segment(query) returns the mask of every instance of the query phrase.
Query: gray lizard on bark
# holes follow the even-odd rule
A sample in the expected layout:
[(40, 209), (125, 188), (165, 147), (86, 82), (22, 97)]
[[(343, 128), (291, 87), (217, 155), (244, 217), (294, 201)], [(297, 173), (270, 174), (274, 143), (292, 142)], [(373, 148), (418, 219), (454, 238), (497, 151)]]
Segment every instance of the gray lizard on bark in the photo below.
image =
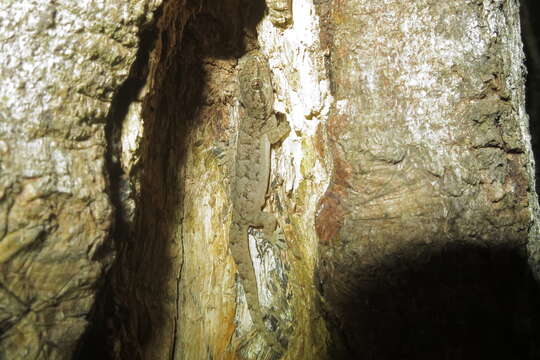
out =
[(271, 334), (264, 324), (264, 318), (258, 295), (257, 282), (249, 248), (248, 237), (248, 227), (262, 228), (266, 240), (271, 237), (276, 227), (276, 220), (273, 214), (261, 211), (266, 201), (266, 197), (269, 185), (271, 145), (279, 141), (291, 130), (286, 121), (278, 122), (273, 110), (273, 91), (269, 67), (266, 58), (257, 50), (253, 50), (245, 55), (239, 60), (238, 81), (240, 93), (240, 101), (243, 106), (238, 127), (234, 171), (231, 182), (231, 197), (233, 208), (229, 244), (245, 292), (247, 304), (252, 320), (257, 330), (261, 331), (268, 345), (277, 351), (283, 350), (276, 337)]

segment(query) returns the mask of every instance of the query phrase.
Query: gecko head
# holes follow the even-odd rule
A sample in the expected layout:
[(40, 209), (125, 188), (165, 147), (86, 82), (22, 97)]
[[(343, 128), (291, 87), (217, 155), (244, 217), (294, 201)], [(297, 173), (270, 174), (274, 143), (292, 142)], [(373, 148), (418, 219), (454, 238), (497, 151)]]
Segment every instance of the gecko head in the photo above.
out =
[(248, 114), (251, 118), (264, 119), (268, 117), (273, 111), (273, 91), (270, 70), (266, 58), (258, 51), (253, 51), (243, 56), (239, 61), (239, 70), (238, 74), (240, 93), (240, 101), (244, 106)]

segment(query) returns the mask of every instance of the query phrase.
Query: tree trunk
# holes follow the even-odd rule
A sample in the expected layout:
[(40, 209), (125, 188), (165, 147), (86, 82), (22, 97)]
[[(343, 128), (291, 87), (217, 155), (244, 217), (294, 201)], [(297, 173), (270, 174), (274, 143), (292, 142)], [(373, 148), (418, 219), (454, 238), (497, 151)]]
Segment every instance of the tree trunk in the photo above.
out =
[(113, 219), (112, 192), (108, 181), (113, 145), (108, 138), (113, 119), (109, 116), (111, 105), (120, 86), (127, 78), (141, 43), (139, 37), (142, 28), (149, 25), (160, 1), (110, 1), (100, 6), (64, 0), (24, 1), (1, 1), (0, 8), (0, 164), (0, 359), (69, 359), (88, 324), (88, 315), (94, 303), (97, 288), (103, 284), (105, 270), (109, 267), (114, 257), (110, 236)]
[[(323, 294), (344, 329), (344, 336), (351, 352), (365, 358), (382, 359), (399, 358), (424, 359), (445, 356), (452, 359), (487, 357), (527, 358), (537, 346), (531, 342), (539, 326), (523, 327), (531, 318), (536, 322), (536, 286), (526, 266), (526, 247), (528, 243), (533, 267), (537, 268), (538, 229), (537, 224), (538, 205), (534, 190), (533, 163), (524, 104), (523, 58), (519, 33), (518, 5), (513, 1), (428, 1), (375, 3), (371, 1), (341, 2), (329, 2), (323, 20), (329, 30), (325, 43), (331, 57), (329, 68), (335, 102), (328, 120), (329, 149), (334, 165), (330, 185), (320, 202), (316, 223), (320, 244), (320, 279)], [(521, 344), (517, 356), (515, 344)]]
[[(518, 6), (516, 0), (418, 1), (330, 0), (320, 1), (200, 0), (133, 1), (123, 4), (73, 6), (58, 0), (42, 5), (0, 5), (10, 20), (0, 23), (3, 50), (0, 110), (1, 192), (0, 251), (0, 358), (74, 359), (409, 359), (538, 358), (539, 306), (540, 245), (533, 159), (524, 98), (524, 70)], [(260, 331), (255, 331), (246, 299), (252, 293), (229, 249), (229, 234), (234, 215), (230, 187), (237, 182), (237, 131), (247, 112), (237, 77), (238, 59), (256, 47), (266, 58), (271, 72), (276, 120), (288, 123), (292, 131), (271, 149), (269, 186), (264, 211), (276, 215), (278, 240), (271, 243), (261, 229), (251, 227), (248, 238), (264, 324), (284, 349), (278, 353), (270, 351)]]

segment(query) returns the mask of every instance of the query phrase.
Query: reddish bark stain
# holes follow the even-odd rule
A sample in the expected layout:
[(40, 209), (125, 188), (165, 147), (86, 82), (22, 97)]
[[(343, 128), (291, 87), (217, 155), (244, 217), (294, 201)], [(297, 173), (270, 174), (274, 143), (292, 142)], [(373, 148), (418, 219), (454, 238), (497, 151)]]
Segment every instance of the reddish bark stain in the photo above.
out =
[(343, 195), (337, 190), (335, 185), (333, 185), (320, 200), (315, 221), (315, 229), (321, 244), (330, 245), (335, 242), (336, 242), (338, 233), (342, 226), (345, 215), (345, 211), (342, 202)]
[[(328, 129), (329, 138), (334, 141), (338, 141), (345, 128), (347, 127), (349, 121), (349, 117), (347, 115), (334, 113), (329, 117), (328, 122)], [(335, 108), (333, 111), (336, 112)]]
[(348, 117), (344, 115), (335, 114), (330, 117), (327, 130), (330, 138), (330, 148), (333, 160), (334, 167), (330, 186), (319, 202), (315, 222), (315, 229), (321, 243), (328, 245), (337, 241), (338, 234), (343, 224), (344, 219), (347, 213), (344, 201), (348, 198), (347, 189), (351, 187), (350, 182), (353, 167), (340, 157), (339, 150), (335, 143), (346, 126), (348, 121)]
[(326, 154), (325, 137), (325, 128), (326, 127), (321, 124), (319, 124), (316, 131), (314, 143), (315, 150), (316, 150), (319, 157), (324, 159)]

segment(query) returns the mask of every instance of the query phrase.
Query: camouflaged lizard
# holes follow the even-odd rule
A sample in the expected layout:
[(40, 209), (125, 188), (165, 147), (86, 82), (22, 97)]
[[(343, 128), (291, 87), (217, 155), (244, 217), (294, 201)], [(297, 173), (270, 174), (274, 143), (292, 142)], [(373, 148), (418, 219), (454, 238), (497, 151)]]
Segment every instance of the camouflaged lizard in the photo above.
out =
[(261, 331), (269, 346), (277, 350), (282, 350), (281, 345), (265, 326), (263, 313), (259, 301), (256, 276), (249, 249), (248, 234), (249, 227), (262, 229), (266, 239), (271, 237), (276, 227), (276, 220), (273, 214), (262, 211), (266, 198), (269, 185), (271, 145), (282, 139), (291, 130), (286, 120), (279, 124), (273, 110), (273, 91), (269, 67), (266, 59), (259, 51), (255, 50), (248, 53), (239, 60), (238, 80), (240, 93), (240, 101), (243, 106), (238, 127), (234, 172), (231, 182), (231, 197), (233, 208), (229, 244), (245, 292), (247, 305), (253, 322), (257, 330)]

